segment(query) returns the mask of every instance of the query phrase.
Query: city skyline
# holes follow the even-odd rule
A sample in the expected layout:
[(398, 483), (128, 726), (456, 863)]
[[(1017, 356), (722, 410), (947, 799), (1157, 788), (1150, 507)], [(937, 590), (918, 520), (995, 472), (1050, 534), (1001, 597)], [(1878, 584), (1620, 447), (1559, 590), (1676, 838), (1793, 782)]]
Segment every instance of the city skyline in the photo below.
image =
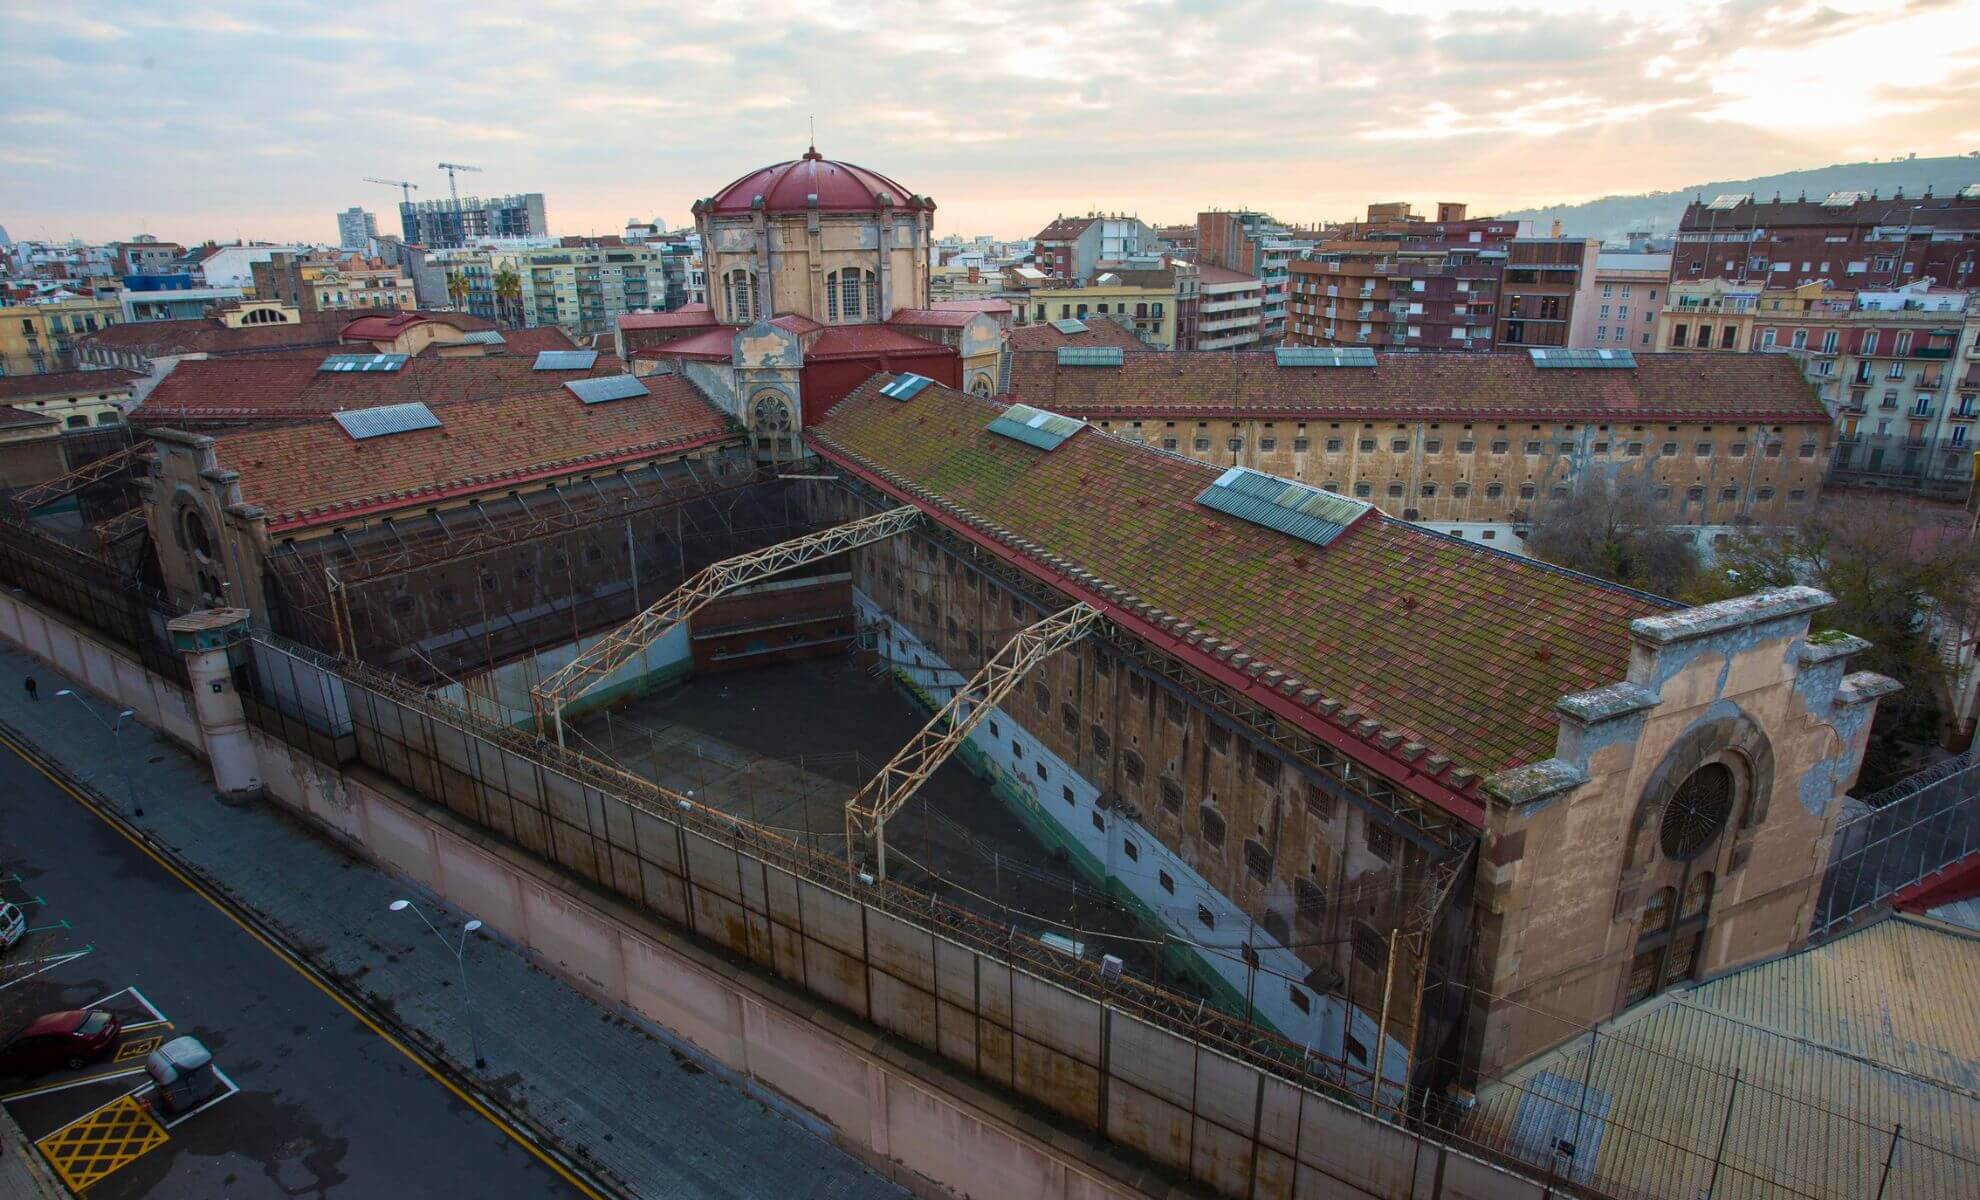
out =
[[(372, 5), (223, 7), (159, 17), (122, 3), (58, 12), (7, 0), (0, 66), (20, 86), (0, 108), (0, 218), (15, 238), (329, 239), (334, 211), (360, 204), (396, 231), (398, 193), (363, 177), (413, 179), (419, 200), (448, 194), (439, 159), (481, 164), (463, 193), (545, 192), (553, 233), (616, 233), (628, 218), (686, 224), (689, 204), (755, 166), (801, 153), (814, 124), (821, 153), (879, 169), (938, 202), (937, 232), (1025, 237), (1058, 212), (1096, 208), (1174, 222), (1207, 207), (1253, 207), (1297, 223), (1350, 217), (1369, 199), (1466, 200), (1479, 213), (1860, 159), (1963, 153), (1980, 143), (1980, 117), (1962, 100), (1980, 80), (1980, 25), (1958, 0), (1806, 5), (1695, 2), (1650, 15), (1578, 5), (1393, 4), (1059, 6), (1048, 10), (762, 5), (746, 22), (703, 11), (592, 14), (573, 8), (530, 18), (498, 5), (453, 17)], [(1881, 39), (1936, 48), (1906, 66), (1903, 90), (1853, 64), (1870, 29)], [(1819, 132), (1794, 128), (1808, 111), (1824, 113)]]

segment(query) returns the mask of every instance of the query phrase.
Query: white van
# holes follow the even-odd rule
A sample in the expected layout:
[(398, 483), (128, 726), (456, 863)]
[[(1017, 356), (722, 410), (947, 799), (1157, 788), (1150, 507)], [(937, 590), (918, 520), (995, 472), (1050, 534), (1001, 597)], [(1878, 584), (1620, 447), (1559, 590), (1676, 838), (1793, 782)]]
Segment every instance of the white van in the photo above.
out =
[(21, 909), (12, 903), (0, 899), (0, 952), (10, 950), (23, 939), (27, 930), (27, 924)]

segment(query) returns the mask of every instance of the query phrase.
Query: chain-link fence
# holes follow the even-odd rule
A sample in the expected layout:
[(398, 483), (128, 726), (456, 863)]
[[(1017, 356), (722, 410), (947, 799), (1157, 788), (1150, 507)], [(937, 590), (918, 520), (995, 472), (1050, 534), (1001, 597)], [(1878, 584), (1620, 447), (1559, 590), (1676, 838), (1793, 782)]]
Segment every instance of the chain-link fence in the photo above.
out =
[(1841, 926), (1905, 888), (1980, 851), (1980, 762), (1970, 753), (1947, 760), (1866, 799), (1850, 802), (1851, 810), (1838, 825), (1810, 934), (1818, 937)]

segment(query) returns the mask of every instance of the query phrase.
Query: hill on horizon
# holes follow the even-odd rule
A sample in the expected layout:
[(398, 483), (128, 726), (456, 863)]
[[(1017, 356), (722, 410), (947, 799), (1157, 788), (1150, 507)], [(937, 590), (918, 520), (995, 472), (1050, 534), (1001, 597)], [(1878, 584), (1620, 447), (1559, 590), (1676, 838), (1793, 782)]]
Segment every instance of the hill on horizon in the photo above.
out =
[(1674, 233), (1686, 205), (1701, 196), (1707, 201), (1725, 193), (1751, 193), (1759, 200), (1806, 198), (1816, 200), (1838, 190), (1874, 191), (1887, 198), (1900, 189), (1908, 196), (1922, 195), (1928, 186), (1940, 196), (1980, 181), (1980, 152), (1966, 155), (1841, 164), (1744, 179), (1698, 183), (1667, 191), (1605, 196), (1588, 202), (1515, 210), (1495, 215), (1532, 221), (1536, 233), (1546, 234), (1557, 217), (1566, 236), (1618, 239), (1631, 230), (1644, 230), (1661, 234)]

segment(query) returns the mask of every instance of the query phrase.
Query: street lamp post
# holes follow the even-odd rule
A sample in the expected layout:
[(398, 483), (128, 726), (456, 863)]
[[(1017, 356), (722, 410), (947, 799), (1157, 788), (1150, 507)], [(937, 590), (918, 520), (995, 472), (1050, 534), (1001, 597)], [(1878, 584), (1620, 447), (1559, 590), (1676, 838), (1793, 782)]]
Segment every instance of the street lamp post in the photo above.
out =
[(84, 707), (96, 721), (112, 733), (120, 770), (126, 786), (127, 800), (133, 816), (142, 817), (144, 812), (133, 782), (127, 755), (121, 741), (121, 729), (124, 721), (134, 715), (134, 709), (125, 708), (118, 713), (114, 724), (105, 720), (76, 691), (64, 688), (55, 693), (59, 697), (69, 697)]
[(395, 912), (411, 910), (423, 921), (441, 943), (455, 957), (463, 992), (463, 1004), (469, 1029), (475, 1067), (482, 1070), (487, 1066), (481, 1047), (477, 1018), (468, 988), (464, 962), (465, 939), (469, 934), (483, 927), (480, 919), (470, 919), (463, 924), (458, 944), (450, 943), (423, 911), (407, 899), (398, 899), (389, 904), (389, 910)]

